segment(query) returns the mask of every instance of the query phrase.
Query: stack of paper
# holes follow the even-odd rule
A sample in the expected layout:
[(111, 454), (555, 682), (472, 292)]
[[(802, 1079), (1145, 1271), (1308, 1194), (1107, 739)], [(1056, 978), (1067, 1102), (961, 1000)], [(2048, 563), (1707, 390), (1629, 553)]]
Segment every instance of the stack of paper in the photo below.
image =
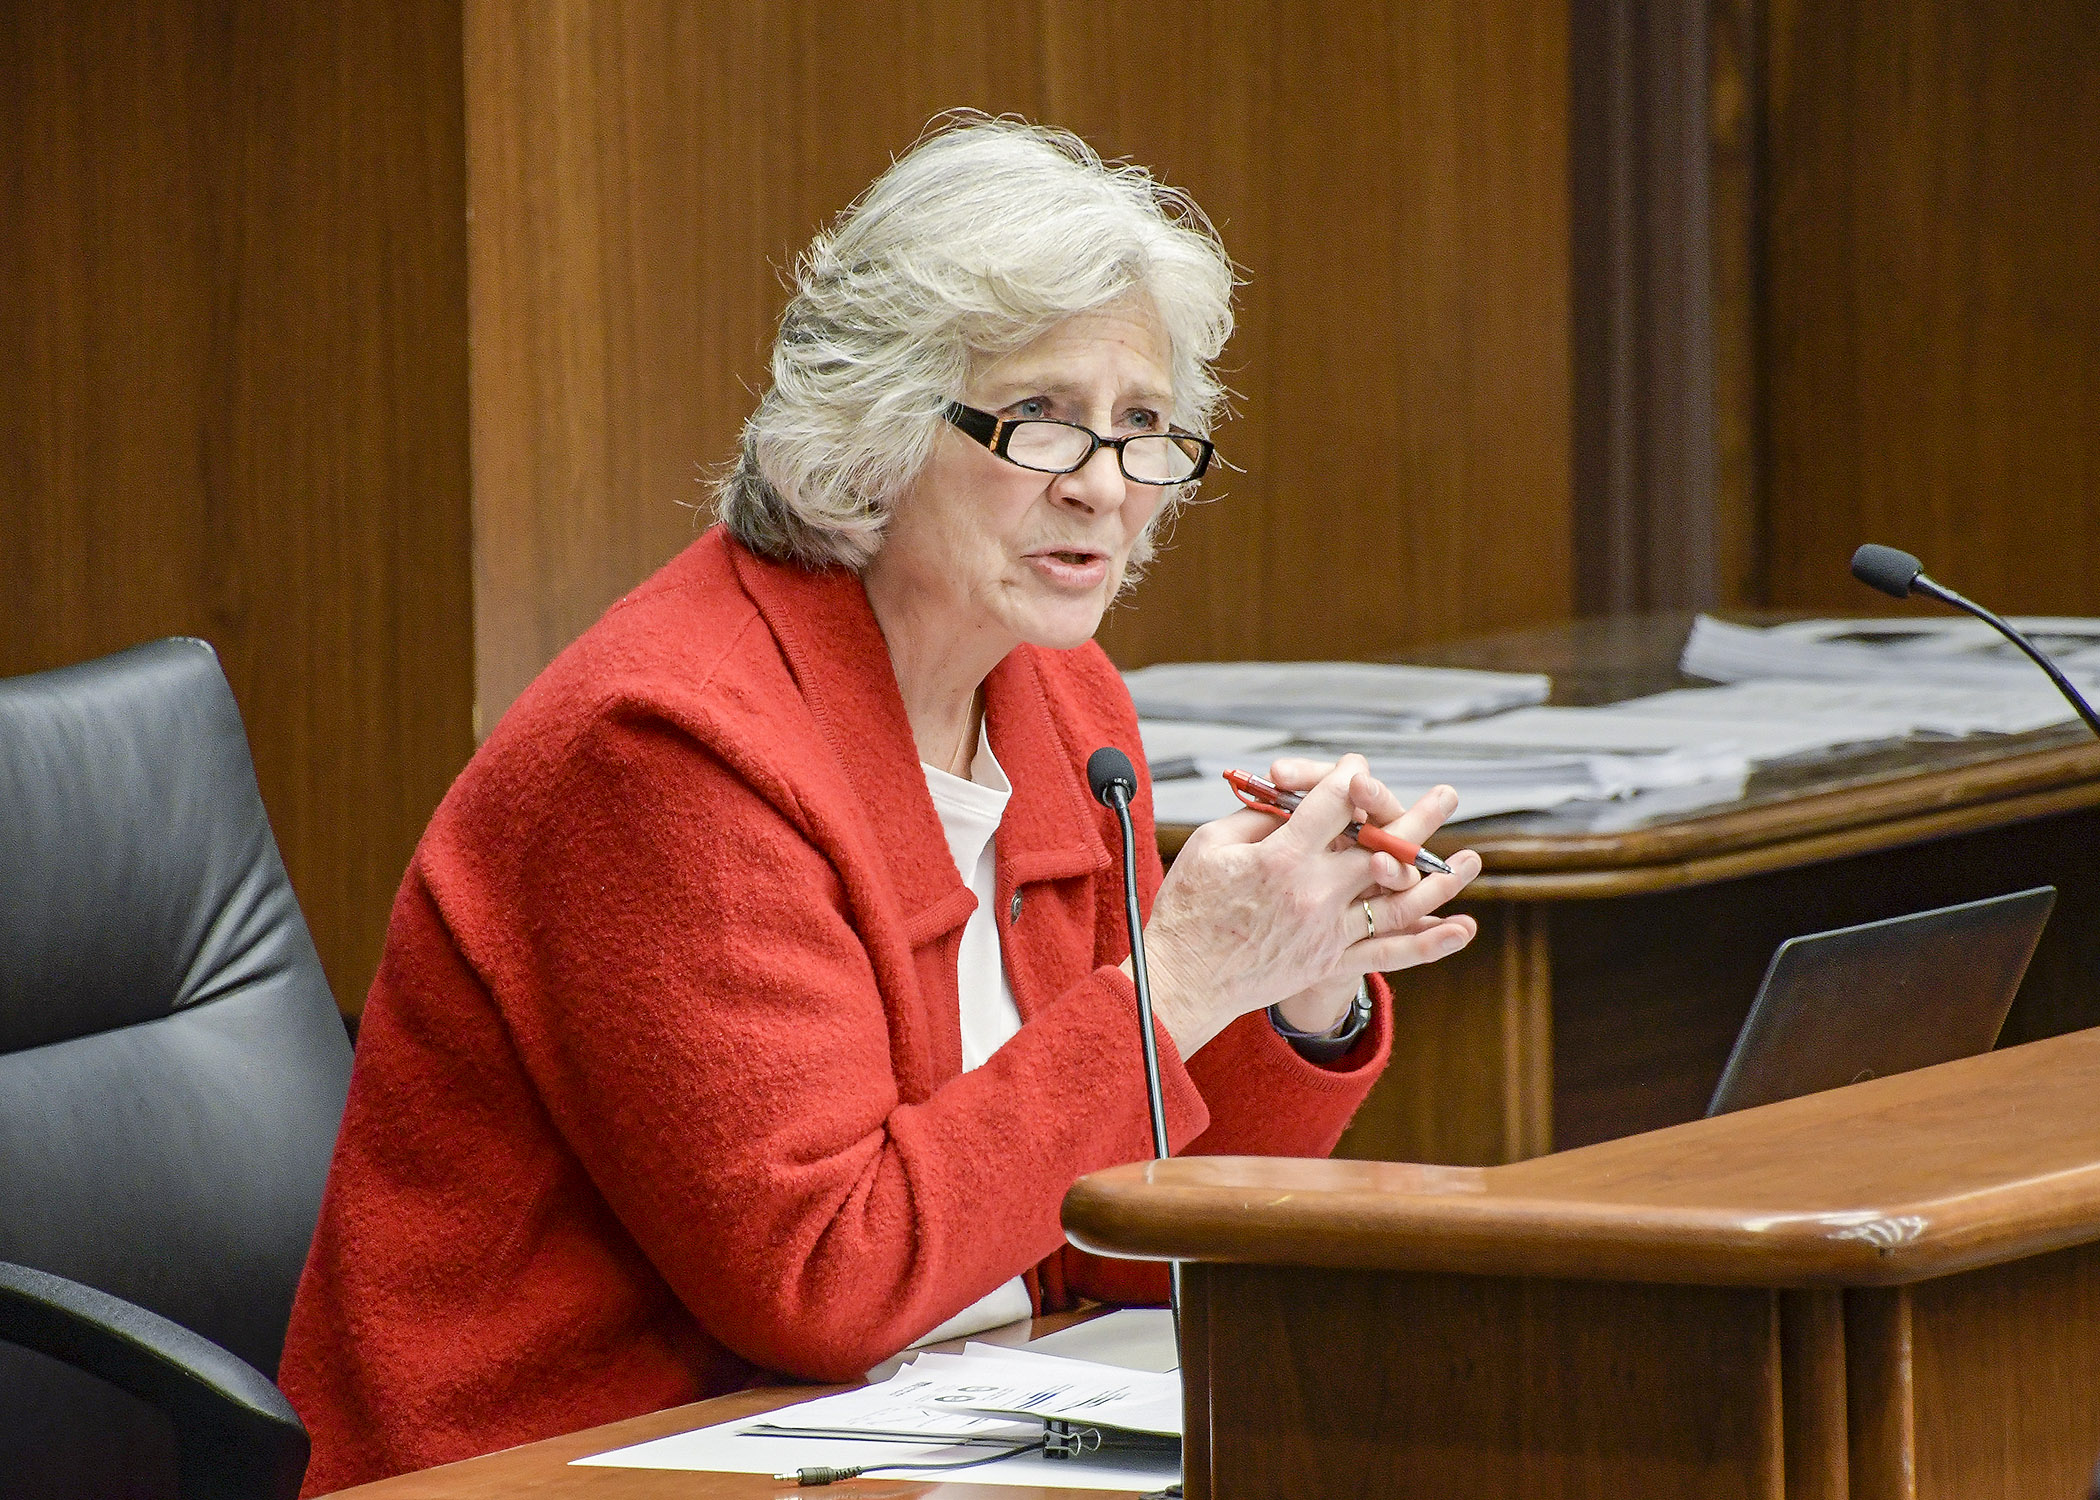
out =
[(962, 1463), (1040, 1440), (1048, 1430), (1080, 1435), (1084, 1454), (1059, 1460), (1034, 1451), (971, 1466), (955, 1477), (967, 1483), (1073, 1489), (1156, 1490), (1179, 1479), (1182, 1403), (1179, 1373), (1136, 1370), (1039, 1352), (971, 1343), (962, 1354), (922, 1353), (884, 1382), (576, 1461), (577, 1465), (776, 1474), (808, 1466), (881, 1466), (885, 1478), (929, 1481), (945, 1477), (937, 1470), (898, 1466)]
[[(1854, 644), (1911, 658), (1943, 657), (1979, 663), (1995, 662), (2030, 671), (2032, 663), (2000, 633), (1982, 621), (1966, 615), (1948, 614), (1928, 617), (1858, 619), (1830, 618), (1786, 622), (1766, 628), (1777, 639), (1801, 642)], [(2062, 665), (2100, 671), (2100, 618), (2019, 616), (2008, 621)]]
[[(1632, 798), (1633, 805), (1596, 826), (1733, 800), (1758, 765), (1925, 735), (2016, 734), (2074, 721), (2074, 712), (2030, 663), (1978, 620), (1812, 620), (1756, 629), (1700, 616), (1681, 655), (1681, 670), (1728, 686), (1674, 691), (1600, 707), (1543, 707), (1546, 679), (1504, 674), (1330, 663), (1200, 664), (1154, 667), (1128, 676), (1141, 719), (1158, 822), (1195, 825), (1232, 812), (1237, 805), (1219, 775), (1228, 766), (1257, 770), (1288, 754), (1329, 761), (1350, 750), (1367, 755), (1374, 774), (1408, 802), (1440, 783), (1458, 788), (1461, 806), (1452, 821)], [(2100, 685), (2100, 621), (2051, 617), (2018, 621), (2087, 686)]]
[[(1695, 623), (1679, 663), (1686, 674), (1721, 682), (1766, 678), (1879, 683), (1897, 689), (1963, 688), (2005, 690), (2036, 701), (2051, 689), (2030, 661), (1983, 623), (1972, 619), (1811, 620), (1760, 628), (1733, 624), (1701, 615)], [(2049, 617), (2015, 620), (2015, 626), (2032, 635), (2082, 688), (2100, 681), (2100, 621)], [(2066, 705), (2060, 717), (2074, 717)]]
[[(1351, 742), (1291, 745), (1271, 754), (1299, 754), (1330, 761), (1351, 750), (1366, 754), (1372, 774), (1408, 804), (1439, 784), (1456, 787), (1461, 801), (1452, 823), (1513, 812), (1546, 810), (1580, 799), (1612, 799), (1695, 785), (1705, 790), (1688, 805), (1730, 800), (1740, 795), (1751, 765), (1745, 756), (1728, 748), (1665, 749), (1638, 753), (1589, 753), (1581, 750), (1531, 749), (1471, 740), (1456, 733), (1502, 722), (1492, 718), (1457, 727), (1451, 740), (1438, 738), (1446, 731), (1424, 731), (1407, 744), (1400, 735), (1366, 736)], [(1192, 777), (1153, 783), (1155, 820), (1166, 824), (1199, 824), (1232, 812), (1240, 805), (1221, 776), (1227, 768), (1263, 770), (1268, 758), (1198, 757)]]
[(1551, 680), (1543, 675), (1350, 662), (1164, 663), (1123, 674), (1141, 719), (1194, 721), (1281, 729), (1300, 736), (1446, 722), (1545, 700)]
[(1197, 774), (1200, 763), (1228, 762), (1243, 766), (1266, 765), (1269, 757), (1263, 753), (1284, 745), (1293, 738), (1287, 731), (1213, 722), (1140, 719), (1140, 730), (1144, 754), (1152, 777), (1157, 780)]
[(1472, 747), (1528, 748), (1625, 754), (1674, 753), (1682, 757), (1714, 757), (1724, 766), (1775, 760), (1832, 745), (1832, 725), (1722, 718), (1650, 711), (1641, 706), (1646, 699), (1598, 707), (1533, 707), (1482, 721), (1422, 731), (1417, 742)]
[(1626, 703), (1627, 710), (1660, 717), (1702, 719), (1734, 725), (1794, 725), (1806, 733), (1821, 726), (1832, 746), (1894, 740), (1916, 735), (1960, 737), (1978, 733), (2020, 734), (2074, 719), (2074, 712), (2051, 684), (2030, 670), (2031, 681), (1981, 687), (1953, 686), (1880, 680), (1870, 682), (1771, 678), (1739, 681), (1722, 687), (1684, 689)]

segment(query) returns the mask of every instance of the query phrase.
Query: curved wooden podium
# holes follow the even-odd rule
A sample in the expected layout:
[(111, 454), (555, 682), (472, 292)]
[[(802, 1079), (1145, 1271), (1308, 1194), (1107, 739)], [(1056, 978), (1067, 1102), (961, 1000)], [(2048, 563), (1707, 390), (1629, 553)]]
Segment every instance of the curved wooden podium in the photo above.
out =
[(1917, 1500), (2081, 1497), (2100, 1451), (2100, 1029), (1548, 1157), (1489, 1168), (1199, 1157), (1120, 1168), (1081, 1180), (1065, 1201), (1065, 1225), (1076, 1244), (1111, 1255), (1184, 1259), (1188, 1495), (1213, 1500), (1336, 1495)]

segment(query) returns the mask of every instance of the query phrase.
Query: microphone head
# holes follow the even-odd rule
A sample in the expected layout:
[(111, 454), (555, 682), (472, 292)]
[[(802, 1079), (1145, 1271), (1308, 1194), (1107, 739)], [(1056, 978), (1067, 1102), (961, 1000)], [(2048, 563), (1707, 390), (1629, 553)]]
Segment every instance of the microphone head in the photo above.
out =
[(1135, 795), (1137, 781), (1132, 763), (1126, 754), (1113, 746), (1104, 746), (1091, 754), (1087, 764), (1087, 776), (1093, 796), (1104, 805), (1113, 808), (1119, 804), (1111, 796), (1113, 789), (1120, 787), (1123, 793), (1122, 803), (1126, 806)]
[(1923, 571), (1919, 559), (1908, 553), (1877, 544), (1864, 544), (1857, 549), (1851, 563), (1851, 571), (1858, 580), (1898, 599), (1910, 597), (1913, 583)]

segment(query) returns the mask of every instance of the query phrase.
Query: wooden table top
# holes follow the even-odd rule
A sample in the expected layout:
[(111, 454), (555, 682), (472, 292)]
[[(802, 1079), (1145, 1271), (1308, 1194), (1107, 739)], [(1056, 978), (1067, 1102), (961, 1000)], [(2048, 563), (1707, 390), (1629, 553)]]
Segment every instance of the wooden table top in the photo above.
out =
[(1125, 1166), (1083, 1178), (1067, 1196), (1063, 1219), (1074, 1242), (1105, 1253), (1232, 1262), (1716, 1285), (1855, 1286), (1901, 1284), (2100, 1239), (2100, 1028), (1528, 1161), (1482, 1169), (1331, 1159), (1190, 1158)]
[[(764, 1475), (569, 1466), (572, 1460), (760, 1413), (841, 1390), (843, 1386), (801, 1385), (764, 1387), (673, 1408), (451, 1464), (335, 1492), (329, 1500), (507, 1500), (528, 1495), (537, 1500), (817, 1500), (818, 1496), (847, 1500), (1059, 1500), (1134, 1500), (1135, 1491), (1074, 1490), (947, 1481), (870, 1477), (817, 1488), (800, 1488)], [(973, 1335), (972, 1341), (1016, 1345), (1099, 1314), (1099, 1308), (1038, 1319)], [(960, 1353), (964, 1339), (927, 1346)]]
[[(1482, 854), (1484, 869), (1467, 893), (1472, 900), (1589, 899), (1675, 889), (1883, 849), (2100, 804), (2100, 745), (2080, 724), (2021, 735), (1927, 741), (1802, 757), (1754, 772), (1741, 798), (1689, 812), (1637, 816), (1638, 802), (1581, 805), (1466, 822), (1430, 842), (1443, 855), (1468, 846)], [(1675, 669), (1693, 616), (1676, 614), (1575, 621), (1421, 650), (1409, 658), (1421, 664), (1548, 672), (1554, 680), (1552, 703), (1574, 705), (1607, 703), (1700, 683)], [(1176, 850), (1189, 829), (1162, 828), (1161, 846)], [(1793, 617), (1740, 615), (1745, 621)]]

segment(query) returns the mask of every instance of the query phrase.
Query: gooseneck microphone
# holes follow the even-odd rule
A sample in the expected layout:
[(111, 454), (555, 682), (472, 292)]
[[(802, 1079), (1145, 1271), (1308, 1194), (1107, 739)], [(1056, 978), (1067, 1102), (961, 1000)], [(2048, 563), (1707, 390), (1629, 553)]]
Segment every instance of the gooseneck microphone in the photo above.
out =
[[(1094, 798), (1116, 812), (1121, 828), (1126, 915), (1132, 959), (1132, 975), (1137, 998), (1148, 1105), (1156, 1160), (1170, 1156), (1137, 890), (1136, 839), (1129, 807), (1138, 785), (1129, 756), (1111, 745), (1092, 752), (1087, 763), (1087, 777)], [(1179, 1262), (1170, 1262), (1170, 1299), (1178, 1340), (1181, 1300), (1181, 1268)]]
[(2004, 619), (1927, 576), (1916, 556), (1889, 547), (1871, 543), (1860, 546), (1852, 557), (1851, 570), (1856, 579), (1900, 600), (1919, 593), (1972, 615), (2002, 634), (2042, 669), (2093, 733), (2100, 736), (2100, 718), (2058, 667), (2044, 653)]
[(1137, 786), (1133, 765), (1122, 751), (1109, 745), (1092, 752), (1087, 765), (1088, 782), (1094, 798), (1117, 813), (1122, 835), (1126, 915), (1142, 1035), (1141, 1039), (1155, 1156), (1163, 1160), (1170, 1155), (1166, 1126), (1136, 884), (1135, 832), (1128, 808)]

